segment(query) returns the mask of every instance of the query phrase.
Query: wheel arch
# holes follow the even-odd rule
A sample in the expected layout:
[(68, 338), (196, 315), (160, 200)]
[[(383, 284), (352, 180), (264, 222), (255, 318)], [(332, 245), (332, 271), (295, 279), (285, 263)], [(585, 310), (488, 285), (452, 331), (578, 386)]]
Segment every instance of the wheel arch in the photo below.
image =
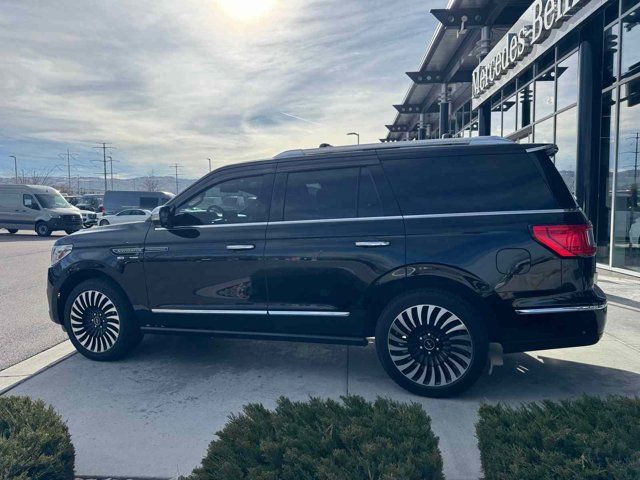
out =
[(131, 307), (131, 302), (128, 296), (124, 290), (115, 279), (102, 270), (91, 268), (79, 270), (69, 275), (62, 284), (60, 288), (57, 303), (58, 319), (64, 319), (64, 309), (69, 295), (76, 286), (85, 281), (90, 280), (99, 280), (103, 281), (116, 290), (124, 297)]
[(373, 285), (369, 288), (364, 298), (364, 306), (366, 313), (365, 336), (373, 336), (378, 319), (382, 311), (391, 300), (399, 295), (412, 291), (424, 289), (431, 289), (455, 293), (482, 310), (484, 319), (486, 317), (489, 337), (492, 338), (496, 327), (495, 317), (497, 296), (490, 286), (477, 277), (465, 271), (447, 266), (428, 264), (407, 266), (390, 272), (382, 277)]

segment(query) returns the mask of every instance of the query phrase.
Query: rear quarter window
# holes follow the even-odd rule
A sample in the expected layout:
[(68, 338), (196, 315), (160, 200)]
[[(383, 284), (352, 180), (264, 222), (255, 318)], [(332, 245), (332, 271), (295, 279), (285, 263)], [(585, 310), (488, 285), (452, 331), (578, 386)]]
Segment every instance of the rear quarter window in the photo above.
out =
[(525, 153), (511, 153), (502, 155), (490, 155), (474, 154), (466, 156), (458, 156), (410, 158), (404, 159), (396, 158), (383, 161), (383, 168), (389, 178), (403, 214), (407, 215), (530, 210), (539, 210), (559, 208), (558, 204), (534, 159)]

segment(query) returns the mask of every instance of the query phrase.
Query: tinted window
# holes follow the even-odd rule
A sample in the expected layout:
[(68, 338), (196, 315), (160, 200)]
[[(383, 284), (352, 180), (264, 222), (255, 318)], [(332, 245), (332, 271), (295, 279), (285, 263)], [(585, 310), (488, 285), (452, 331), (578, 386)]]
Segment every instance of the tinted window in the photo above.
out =
[(374, 181), (368, 168), (361, 168), (360, 174), (358, 198), (358, 217), (374, 217), (383, 215), (382, 202)]
[(298, 172), (288, 174), (285, 198), (284, 215), (284, 220), (306, 220), (356, 217), (357, 201), (358, 168), (346, 168), (344, 169), (321, 170)]
[(475, 155), (437, 158), (395, 159), (387, 160), (382, 164), (390, 180), (403, 214), (435, 214), (492, 211), (501, 211), (558, 208), (541, 174), (531, 158), (525, 154), (509, 154), (507, 155)]
[(268, 199), (264, 198), (264, 176), (252, 176), (225, 181), (217, 184), (199, 193), (181, 205), (176, 212), (175, 225), (197, 225), (232, 224), (258, 222), (265, 222), (267, 218)]
[[(139, 206), (142, 208), (151, 210), (161, 204), (161, 200), (160, 198), (156, 197), (140, 197)], [(162, 203), (166, 203), (163, 199)]]

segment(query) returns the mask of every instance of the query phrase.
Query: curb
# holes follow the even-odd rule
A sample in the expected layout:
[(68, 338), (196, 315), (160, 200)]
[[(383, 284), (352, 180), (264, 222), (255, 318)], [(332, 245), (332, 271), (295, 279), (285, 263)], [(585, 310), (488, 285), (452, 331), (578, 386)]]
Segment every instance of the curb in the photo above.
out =
[(0, 395), (1, 395), (37, 374), (64, 360), (74, 354), (76, 351), (70, 341), (67, 340), (63, 342), (35, 355), (17, 364), (0, 371)]

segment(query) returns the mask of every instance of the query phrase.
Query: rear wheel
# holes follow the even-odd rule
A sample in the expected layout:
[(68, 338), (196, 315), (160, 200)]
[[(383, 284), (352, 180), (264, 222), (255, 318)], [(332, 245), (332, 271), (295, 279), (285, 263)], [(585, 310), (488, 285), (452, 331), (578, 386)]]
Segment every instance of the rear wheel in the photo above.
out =
[(35, 226), (35, 230), (38, 236), (45, 237), (46, 237), (50, 236), (52, 232), (50, 228), (47, 224), (46, 222), (38, 222)]
[(481, 374), (487, 358), (488, 338), (482, 317), (474, 306), (462, 298), (449, 292), (422, 290), (405, 294), (393, 299), (380, 316), (376, 329), (376, 349), (382, 365), (394, 381), (407, 390), (422, 396), (445, 397), (458, 394), (473, 384)]
[(109, 221), (105, 220), (101, 220), (99, 224), (101, 226), (105, 226), (110, 224)]
[(18, 232), (18, 229), (8, 229), (6, 230), (10, 233), (8, 234), (14, 234)]
[(88, 280), (75, 287), (68, 297), (65, 308), (65, 326), (70, 339), (78, 351), (85, 356), (93, 360), (113, 360), (123, 357), (133, 349), (142, 340), (142, 334), (135, 320), (132, 309), (124, 295), (107, 283), (101, 280)]

